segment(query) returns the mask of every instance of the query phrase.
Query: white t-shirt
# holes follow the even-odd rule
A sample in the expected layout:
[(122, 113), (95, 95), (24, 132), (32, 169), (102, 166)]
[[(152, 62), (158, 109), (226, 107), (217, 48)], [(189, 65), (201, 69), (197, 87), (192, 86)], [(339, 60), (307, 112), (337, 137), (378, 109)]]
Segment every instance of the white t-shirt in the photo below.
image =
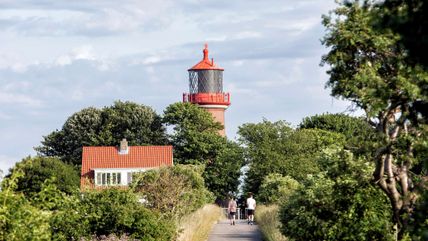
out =
[(251, 210), (254, 210), (256, 206), (256, 202), (255, 199), (254, 199), (250, 197), (250, 198), (247, 199), (247, 208)]

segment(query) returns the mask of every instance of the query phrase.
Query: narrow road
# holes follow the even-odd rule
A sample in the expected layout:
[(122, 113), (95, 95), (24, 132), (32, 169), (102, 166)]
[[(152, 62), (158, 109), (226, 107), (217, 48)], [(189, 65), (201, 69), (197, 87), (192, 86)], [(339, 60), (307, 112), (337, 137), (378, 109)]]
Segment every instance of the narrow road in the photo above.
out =
[(246, 220), (240, 220), (236, 222), (236, 225), (230, 225), (229, 220), (222, 220), (215, 224), (208, 238), (208, 241), (262, 241), (262, 236), (260, 231), (257, 225), (248, 225)]

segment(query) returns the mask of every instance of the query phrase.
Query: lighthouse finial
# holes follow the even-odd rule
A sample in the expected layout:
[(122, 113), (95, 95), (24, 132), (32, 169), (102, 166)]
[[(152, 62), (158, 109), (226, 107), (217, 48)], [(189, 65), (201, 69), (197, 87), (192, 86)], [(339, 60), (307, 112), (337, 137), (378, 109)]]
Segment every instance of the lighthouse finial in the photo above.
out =
[(209, 44), (205, 43), (205, 47), (203, 51), (204, 56), (204, 60), (208, 60), (208, 45)]

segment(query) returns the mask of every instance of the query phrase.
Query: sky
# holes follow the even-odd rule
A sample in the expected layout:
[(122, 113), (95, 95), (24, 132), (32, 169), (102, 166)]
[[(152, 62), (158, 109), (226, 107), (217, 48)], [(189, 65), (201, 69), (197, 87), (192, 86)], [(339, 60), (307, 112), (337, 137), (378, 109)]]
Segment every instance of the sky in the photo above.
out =
[(326, 72), (328, 66), (320, 67), (321, 56), (329, 51), (320, 42), (326, 31), (321, 23), (321, 15), (335, 8), (334, 0), (236, 0), (232, 1), (172, 0), (153, 1), (145, 0), (102, 1), (20, 0), (0, 0), (0, 169), (5, 172), (17, 162), (30, 155), (35, 156), (34, 146), (39, 146), (44, 136), (55, 130), (60, 129), (69, 116), (83, 108), (111, 106), (115, 100), (134, 102), (150, 106), (160, 115), (169, 104), (182, 101), (182, 94), (188, 91), (188, 69), (201, 60), (204, 44), (208, 43), (210, 56), (224, 70), (224, 91), (231, 94), (231, 105), (226, 112), (226, 131), (229, 139), (236, 139), (238, 127), (245, 123), (256, 123), (266, 119), (271, 121), (284, 120), (295, 126), (305, 117), (317, 114), (347, 112), (350, 103), (330, 97), (330, 90), (324, 88), (328, 76)]

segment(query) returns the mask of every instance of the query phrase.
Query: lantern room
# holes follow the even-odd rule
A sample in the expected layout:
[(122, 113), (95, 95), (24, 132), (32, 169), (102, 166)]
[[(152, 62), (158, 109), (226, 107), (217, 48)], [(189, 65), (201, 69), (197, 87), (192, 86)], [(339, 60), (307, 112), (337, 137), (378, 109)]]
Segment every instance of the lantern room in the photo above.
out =
[(213, 59), (210, 60), (208, 56), (208, 47), (206, 43), (203, 52), (203, 59), (198, 63), (188, 70), (189, 74), (189, 93), (183, 94), (183, 102), (190, 102), (201, 105), (213, 104), (226, 106), (230, 105), (230, 97), (229, 93), (223, 93), (223, 73), (224, 69), (221, 68), (215, 64)]

